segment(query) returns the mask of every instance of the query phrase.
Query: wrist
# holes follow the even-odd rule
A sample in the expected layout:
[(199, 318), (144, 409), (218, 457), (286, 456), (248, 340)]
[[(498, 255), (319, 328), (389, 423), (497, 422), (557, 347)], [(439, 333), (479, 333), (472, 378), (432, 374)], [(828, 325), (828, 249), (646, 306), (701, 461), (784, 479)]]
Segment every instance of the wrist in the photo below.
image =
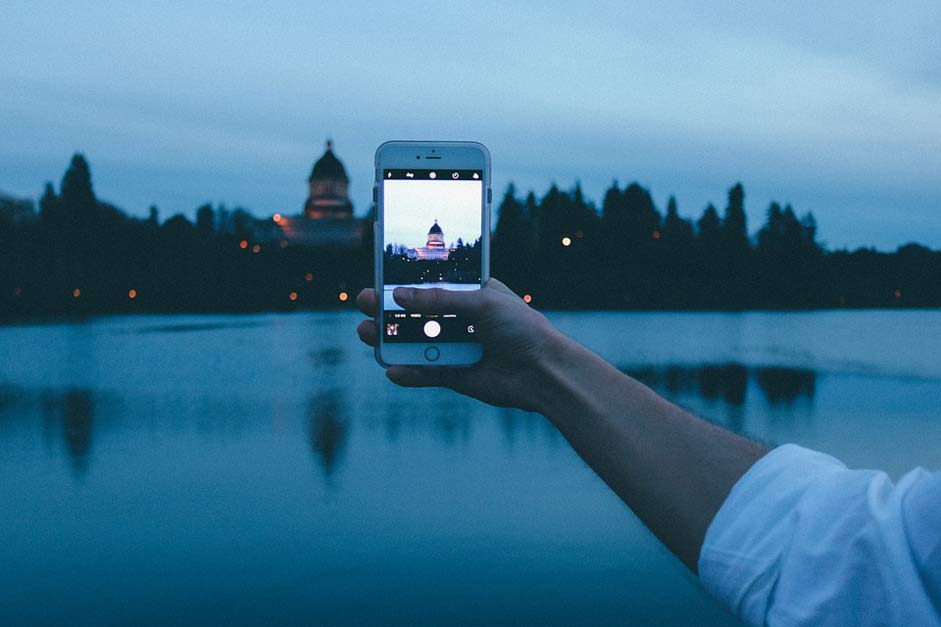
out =
[(582, 405), (585, 392), (582, 388), (582, 377), (593, 367), (592, 360), (601, 359), (573, 340), (553, 329), (546, 339), (541, 355), (536, 364), (536, 380), (534, 388), (536, 390), (535, 411), (542, 414), (555, 423), (563, 416), (583, 411)]

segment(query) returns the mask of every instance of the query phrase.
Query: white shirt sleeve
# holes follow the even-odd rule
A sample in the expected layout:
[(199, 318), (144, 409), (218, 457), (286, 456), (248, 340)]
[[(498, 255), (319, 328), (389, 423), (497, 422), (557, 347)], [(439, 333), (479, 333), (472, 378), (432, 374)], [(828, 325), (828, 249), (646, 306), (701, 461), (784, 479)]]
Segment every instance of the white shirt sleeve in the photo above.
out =
[(789, 626), (806, 625), (941, 625), (941, 474), (915, 469), (894, 485), (884, 473), (870, 470), (850, 470), (834, 457), (792, 445), (783, 445), (764, 456), (736, 484), (707, 531), (698, 564), (701, 582), (705, 589), (742, 620), (751, 625)]

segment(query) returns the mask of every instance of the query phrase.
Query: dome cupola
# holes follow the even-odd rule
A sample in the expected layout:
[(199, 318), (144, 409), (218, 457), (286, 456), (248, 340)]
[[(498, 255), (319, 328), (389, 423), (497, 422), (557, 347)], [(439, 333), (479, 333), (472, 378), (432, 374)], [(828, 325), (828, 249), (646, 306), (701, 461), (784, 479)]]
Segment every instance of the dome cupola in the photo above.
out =
[(445, 244), (443, 232), (436, 219), (434, 223), (429, 230), (426, 247), (429, 248), (445, 248)]
[(349, 180), (342, 162), (335, 155), (332, 150), (332, 140), (327, 140), (325, 153), (315, 163), (310, 174), (309, 181), (320, 180), (336, 180), (347, 181)]

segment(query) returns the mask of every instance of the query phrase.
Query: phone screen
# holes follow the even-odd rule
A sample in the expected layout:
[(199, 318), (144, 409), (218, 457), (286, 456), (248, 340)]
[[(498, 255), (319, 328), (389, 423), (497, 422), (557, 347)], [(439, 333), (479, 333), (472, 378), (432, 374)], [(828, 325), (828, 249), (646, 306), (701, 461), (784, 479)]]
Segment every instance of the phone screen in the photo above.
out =
[(465, 320), (452, 313), (421, 314), (406, 312), (393, 299), (392, 292), (397, 287), (429, 288), (433, 287), (454, 290), (475, 290), (481, 287), (482, 264), (481, 235), (483, 196), (483, 170), (463, 170), (383, 170), (383, 298), (384, 316), (382, 332), (385, 342), (475, 342), (473, 321)]

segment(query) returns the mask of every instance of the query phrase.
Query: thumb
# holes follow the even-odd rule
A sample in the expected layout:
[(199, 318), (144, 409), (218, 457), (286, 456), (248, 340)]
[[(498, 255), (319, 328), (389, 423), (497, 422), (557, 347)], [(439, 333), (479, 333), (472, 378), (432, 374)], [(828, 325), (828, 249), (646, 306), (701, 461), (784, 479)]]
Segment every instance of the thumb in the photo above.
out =
[(478, 316), (484, 308), (487, 297), (485, 290), (477, 289), (466, 291), (449, 290), (438, 288), (413, 288), (399, 287), (394, 290), (393, 297), (398, 304), (407, 310), (419, 313), (452, 313), (470, 316)]

